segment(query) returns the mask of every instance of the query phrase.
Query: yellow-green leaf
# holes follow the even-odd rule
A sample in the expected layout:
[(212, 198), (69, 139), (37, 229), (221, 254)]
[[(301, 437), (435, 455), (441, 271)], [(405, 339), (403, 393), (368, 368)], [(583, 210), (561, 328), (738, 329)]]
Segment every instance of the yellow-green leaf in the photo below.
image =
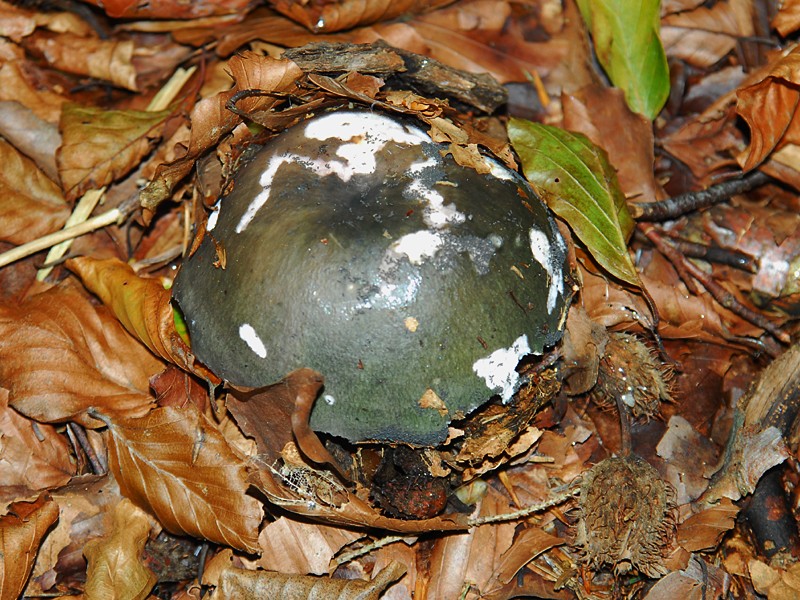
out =
[(596, 146), (584, 135), (519, 119), (511, 119), (508, 128), (509, 138), (522, 162), (524, 174), (536, 191), (554, 212), (566, 221), (599, 264), (614, 276), (635, 286), (641, 287), (640, 279), (627, 249), (627, 241), (633, 231), (634, 223), (630, 215), (615, 172), (604, 150)]
[(627, 103), (633, 111), (640, 113), (653, 120), (658, 114), (669, 96), (669, 71), (666, 56), (660, 38), (660, 0), (578, 0), (579, 8), (592, 36), (597, 57), (613, 84), (624, 91)]

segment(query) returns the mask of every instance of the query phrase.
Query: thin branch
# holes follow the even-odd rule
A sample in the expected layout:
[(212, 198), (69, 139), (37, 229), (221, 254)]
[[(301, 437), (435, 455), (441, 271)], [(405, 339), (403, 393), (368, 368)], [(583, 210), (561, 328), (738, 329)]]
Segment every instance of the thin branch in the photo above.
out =
[(674, 219), (684, 214), (720, 203), (735, 195), (747, 192), (768, 182), (772, 178), (760, 171), (756, 171), (741, 178), (727, 181), (696, 192), (689, 192), (660, 201), (632, 203), (629, 205), (631, 214), (635, 220), (650, 222), (661, 221)]

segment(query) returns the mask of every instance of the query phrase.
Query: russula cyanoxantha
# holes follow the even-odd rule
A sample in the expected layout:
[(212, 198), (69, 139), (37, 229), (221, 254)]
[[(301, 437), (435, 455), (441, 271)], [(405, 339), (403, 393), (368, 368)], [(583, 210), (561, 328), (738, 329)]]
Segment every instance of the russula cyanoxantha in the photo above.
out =
[[(309, 366), (325, 375), (325, 387), (312, 412), (312, 428), (354, 441), (379, 440), (431, 446), (445, 439), (450, 420), (463, 417), (495, 395), (507, 402), (519, 387), (518, 362), (528, 354), (537, 354), (560, 339), (571, 291), (566, 280), (566, 246), (547, 210), (521, 176), (489, 158), (490, 175), (459, 165), (417, 125), (402, 119), (368, 111), (338, 111), (315, 116), (274, 138), (235, 174), (233, 188), (216, 206), (199, 249), (185, 260), (174, 286), (174, 296), (185, 316), (195, 354), (223, 379), (242, 386), (267, 386), (298, 367)], [(220, 267), (217, 248), (225, 248), (226, 266)]]

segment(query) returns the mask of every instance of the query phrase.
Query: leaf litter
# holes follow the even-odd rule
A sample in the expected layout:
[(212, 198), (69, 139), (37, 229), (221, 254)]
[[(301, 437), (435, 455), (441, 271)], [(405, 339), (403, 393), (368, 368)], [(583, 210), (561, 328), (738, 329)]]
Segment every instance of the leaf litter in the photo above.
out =
[[(0, 3), (0, 146), (3, 157), (0, 252), (17, 252), (0, 270), (0, 475), (4, 565), (0, 573), (1, 597), (83, 593), (84, 597), (188, 598), (205, 585), (217, 597), (551, 598), (678, 597), (702, 587), (709, 596), (788, 598), (797, 594), (797, 525), (789, 511), (789, 541), (777, 548), (751, 543), (768, 532), (737, 514), (758, 502), (767, 472), (780, 474), (771, 505), (789, 507), (797, 477), (798, 349), (770, 336), (777, 330), (796, 341), (800, 268), (797, 135), (796, 3), (785, 3), (768, 23), (758, 1), (663, 2), (659, 25), (635, 33), (624, 19), (610, 24), (601, 16), (623, 2), (581, 1), (585, 23), (572, 3), (495, 1), (290, 3), (277, 0), (250, 12), (244, 3), (70, 4), (67, 11), (38, 3)], [(172, 310), (169, 286), (192, 239), (249, 144), (261, 142), (315, 111), (348, 103), (366, 104), (415, 118), (464, 165), (481, 171), (485, 152), (522, 169), (536, 186), (542, 168), (532, 157), (545, 155), (565, 174), (576, 166), (533, 139), (506, 138), (507, 116), (521, 127), (591, 144), (602, 164), (582, 163), (603, 185), (583, 198), (541, 187), (570, 240), (576, 294), (563, 343), (549, 365), (522, 372), (529, 382), (510, 405), (495, 404), (454, 423), (442, 447), (424, 449), (368, 444), (355, 448), (311, 431), (306, 418), (325, 374), (299, 370), (268, 389), (230, 389), (195, 359)], [(766, 186), (656, 226), (630, 223), (629, 206), (702, 189), (757, 168), (774, 178)], [(41, 283), (35, 279), (45, 254), (15, 250), (61, 230), (77, 198), (106, 186), (105, 195), (66, 258)], [(654, 235), (681, 252), (685, 241), (710, 249), (687, 271), (650, 244)], [(601, 208), (587, 226), (571, 215), (581, 202)], [(632, 68), (632, 58), (650, 57), (657, 67), (665, 54), (671, 70)], [(738, 252), (753, 258), (750, 271), (717, 260)], [(175, 581), (161, 565), (181, 562), (195, 567)], [(608, 35), (632, 34), (613, 53), (606, 45)], [(766, 331), (741, 306), (781, 329)], [(614, 238), (613, 252), (599, 241)]]

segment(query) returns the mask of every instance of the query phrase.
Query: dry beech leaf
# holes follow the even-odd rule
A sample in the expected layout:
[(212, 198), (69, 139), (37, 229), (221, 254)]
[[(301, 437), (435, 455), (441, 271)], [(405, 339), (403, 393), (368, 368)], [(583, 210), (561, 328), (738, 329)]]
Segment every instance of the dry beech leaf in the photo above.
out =
[(108, 16), (116, 18), (144, 18), (191, 19), (216, 15), (236, 14), (248, 10), (253, 0), (215, 0), (211, 2), (186, 2), (182, 0), (152, 0), (148, 2), (137, 2), (130, 0), (89, 0), (89, 3), (93, 4), (104, 10)]
[(10, 498), (22, 496), (26, 491), (58, 487), (66, 484), (75, 473), (76, 465), (70, 460), (70, 448), (65, 437), (59, 434), (54, 427), (43, 424), (35, 424), (9, 407), (7, 403), (8, 392), (0, 387), (0, 505), (5, 499), (2, 490), (12, 488)]
[(691, 516), (679, 525), (676, 536), (678, 544), (688, 551), (694, 552), (716, 548), (723, 534), (734, 527), (739, 508), (729, 498), (722, 498), (719, 503)]
[(260, 568), (287, 574), (302, 574), (323, 575), (328, 573), (331, 560), (340, 549), (356, 540), (360, 539), (364, 535), (346, 529), (293, 520), (282, 516), (265, 527), (259, 536), (259, 543), (262, 550), (262, 557), (257, 563)]
[(58, 518), (60, 508), (48, 495), (42, 495), (33, 502), (17, 502), (11, 505), (7, 514), (0, 518), (0, 587), (0, 600), (13, 600), (20, 597), (33, 567), (36, 556), (45, 534)]
[(371, 581), (354, 580), (286, 574), (267, 571), (250, 571), (233, 567), (230, 563), (231, 556), (230, 552), (222, 552), (210, 561), (203, 578), (203, 583), (207, 585), (215, 585), (216, 589), (212, 595), (210, 600), (220, 600), (232, 598), (279, 598), (283, 600), (311, 600), (315, 599), (338, 600), (378, 600), (386, 589), (406, 573), (406, 567), (396, 562), (392, 562), (374, 576)]
[(535, 557), (551, 548), (565, 544), (567, 540), (562, 537), (550, 534), (537, 527), (529, 527), (522, 531), (514, 541), (512, 545), (501, 557), (496, 567), (492, 581), (489, 587), (495, 589), (509, 583), (523, 567)]
[(132, 419), (103, 417), (109, 428), (109, 465), (119, 484), (122, 494), (155, 515), (165, 528), (176, 534), (187, 534), (250, 552), (258, 552), (258, 530), (263, 514), (259, 501), (245, 494), (248, 487), (244, 462), (236, 456), (221, 433), (210, 420), (190, 404), (182, 409), (166, 407), (156, 409), (145, 417)]
[(166, 119), (171, 114), (170, 110), (154, 112), (127, 110), (112, 110), (96, 107), (84, 107), (74, 104), (68, 104), (63, 107), (60, 125), (62, 144), (56, 156), (60, 177), (68, 198), (74, 200), (90, 189), (97, 189), (118, 179), (135, 169), (141, 160), (150, 150), (154, 141), (160, 137)]
[(52, 91), (39, 89), (35, 76), (30, 72), (36, 70), (25, 61), (21, 60), (13, 62), (6, 62), (0, 66), (0, 101), (15, 101), (30, 109), (40, 118), (51, 123), (57, 123), (59, 119), (62, 105), (67, 99)]
[(150, 354), (139, 342), (132, 338), (106, 308), (93, 305), (85, 293), (68, 284), (63, 284), (16, 304), (0, 304), (0, 384), (9, 390), (9, 404), (24, 415), (41, 422), (62, 422), (73, 420), (91, 428), (102, 427), (102, 422), (88, 415), (90, 409), (101, 410), (105, 415), (135, 417), (145, 415), (153, 405), (149, 391), (149, 378), (162, 369), (162, 363)]
[(296, 84), (303, 74), (299, 67), (291, 61), (271, 58), (246, 51), (229, 59), (227, 67), (236, 84), (233, 89), (202, 100), (194, 106), (190, 118), (192, 125), (190, 142), (185, 154), (169, 163), (159, 166), (151, 181), (140, 194), (140, 200), (143, 207), (153, 211), (160, 202), (168, 198), (177, 184), (190, 173), (197, 158), (218, 143), (220, 139), (240, 123), (240, 117), (226, 108), (227, 102), (239, 91), (253, 89), (263, 91), (264, 95), (245, 99), (236, 105), (243, 111), (267, 110), (280, 101), (268, 93), (291, 93), (296, 91)]
[(749, 561), (748, 566), (755, 590), (760, 594), (766, 596), (768, 600), (794, 600), (800, 596), (800, 564), (794, 564), (785, 569), (772, 567), (756, 559)]
[(662, 19), (661, 36), (667, 55), (672, 58), (679, 58), (694, 66), (708, 69), (737, 47), (738, 39), (754, 36), (752, 5), (749, 0), (731, 0), (714, 4), (709, 8), (702, 6), (694, 10), (670, 15)]
[(772, 25), (778, 32), (781, 36), (786, 37), (791, 33), (800, 29), (800, 2), (797, 0), (787, 0), (781, 4), (777, 14), (773, 17)]
[(800, 143), (800, 117), (797, 112), (800, 101), (800, 90), (797, 85), (800, 81), (800, 48), (795, 47), (787, 54), (778, 60), (773, 62), (769, 71), (763, 79), (738, 91), (737, 111), (750, 127), (751, 138), (749, 147), (737, 157), (744, 171), (749, 171), (765, 160), (770, 153), (789, 142)]
[(134, 43), (129, 40), (119, 41), (80, 36), (69, 33), (51, 35), (35, 35), (25, 41), (28, 50), (43, 57), (53, 67), (63, 71), (106, 81), (123, 88), (137, 92), (136, 70), (132, 62), (135, 49)]
[(138, 277), (129, 265), (117, 259), (100, 260), (87, 257), (79, 257), (68, 261), (66, 266), (79, 275), (84, 285), (108, 306), (127, 330), (149, 348), (154, 354), (214, 383), (219, 383), (219, 378), (202, 365), (196, 362), (190, 348), (181, 339), (175, 328), (170, 292), (157, 280)]
[(3, 224), (0, 234), (0, 240), (16, 244), (22, 244), (54, 231), (63, 226), (69, 214), (69, 209), (58, 186), (40, 171), (35, 164), (4, 140), (0, 140), (0, 164), (4, 165), (0, 173), (0, 220)]
[[(428, 598), (440, 600), (459, 598), (463, 590), (464, 582), (469, 582), (483, 594), (491, 593), (489, 586), (494, 579), (493, 575), (502, 564), (501, 558), (511, 547), (517, 522), (507, 522), (472, 528), (469, 532), (441, 537), (435, 541), (431, 555), (430, 582), (428, 589)], [(480, 502), (478, 516), (495, 515), (511, 511), (509, 500), (492, 487), (487, 487), (488, 493)]]
[(340, 31), (361, 25), (390, 20), (402, 15), (431, 10), (451, 3), (455, 0), (343, 0), (331, 3), (318, 0), (300, 3), (292, 0), (273, 0), (269, 3), (278, 11), (300, 23), (310, 30), (319, 33)]
[(88, 563), (84, 593), (85, 600), (103, 600), (111, 597), (117, 600), (143, 600), (148, 597), (158, 578), (144, 563), (141, 556), (151, 529), (151, 521), (147, 514), (128, 500), (124, 499), (114, 508), (112, 530), (106, 538), (89, 541), (84, 550)]

